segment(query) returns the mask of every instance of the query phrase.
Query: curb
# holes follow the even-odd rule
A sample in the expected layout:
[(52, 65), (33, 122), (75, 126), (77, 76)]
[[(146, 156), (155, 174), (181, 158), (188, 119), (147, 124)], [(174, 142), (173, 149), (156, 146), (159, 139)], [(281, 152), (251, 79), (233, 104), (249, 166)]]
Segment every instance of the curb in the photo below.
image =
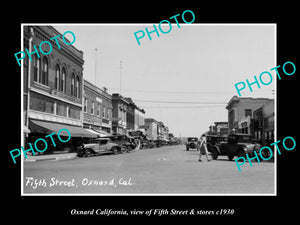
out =
[(49, 155), (33, 156), (28, 156), (27, 159), (24, 160), (24, 162), (28, 162), (45, 161), (56, 161), (61, 160), (72, 159), (77, 157), (77, 153), (69, 153), (65, 154)]

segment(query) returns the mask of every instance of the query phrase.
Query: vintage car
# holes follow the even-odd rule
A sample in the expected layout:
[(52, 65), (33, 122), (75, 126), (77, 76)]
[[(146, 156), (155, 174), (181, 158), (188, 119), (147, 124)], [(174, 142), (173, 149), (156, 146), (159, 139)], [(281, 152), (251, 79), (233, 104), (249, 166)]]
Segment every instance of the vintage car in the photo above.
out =
[(228, 136), (226, 135), (222, 135), (210, 134), (206, 136), (207, 144), (207, 148), (208, 152), (210, 152), (211, 154), (213, 146), (219, 146), (221, 142), (226, 142), (228, 140)]
[(136, 143), (134, 138), (128, 135), (123, 135), (113, 134), (115, 135), (106, 136), (106, 138), (108, 138), (114, 143), (118, 144), (121, 148), (121, 153), (125, 153), (133, 150), (137, 147), (137, 143)]
[(216, 160), (217, 159), (219, 155), (227, 155), (229, 160), (233, 160), (234, 156), (241, 157), (246, 157), (247, 153), (249, 157), (253, 157), (254, 155), (254, 151), (256, 151), (261, 148), (261, 146), (256, 139), (253, 139), (251, 135), (243, 134), (230, 134), (228, 137), (228, 141), (224, 142), (222, 142), (218, 145), (216, 145), (212, 146), (211, 152), (212, 158)]
[(196, 149), (198, 150), (199, 143), (198, 142), (198, 138), (196, 137), (188, 137), (187, 140), (186, 146), (186, 150), (189, 151), (189, 149)]
[(93, 140), (93, 143), (83, 144), (82, 148), (79, 150), (78, 155), (80, 157), (86, 156), (87, 157), (95, 155), (104, 154), (106, 153), (117, 154), (121, 152), (121, 148), (118, 144), (114, 143), (108, 138), (98, 138)]

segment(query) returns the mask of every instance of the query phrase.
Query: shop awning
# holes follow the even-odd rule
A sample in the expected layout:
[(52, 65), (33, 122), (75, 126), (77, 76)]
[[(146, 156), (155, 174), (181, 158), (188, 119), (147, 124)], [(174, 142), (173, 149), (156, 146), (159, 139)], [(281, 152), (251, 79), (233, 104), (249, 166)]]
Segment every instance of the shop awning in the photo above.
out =
[(101, 130), (97, 129), (96, 132), (98, 132), (101, 138), (102, 137), (109, 136), (112, 135), (108, 133), (103, 130)]
[(23, 128), (23, 132), (26, 133), (30, 133), (31, 132), (28, 127), (24, 125)]
[(91, 129), (84, 129), (87, 131), (97, 136), (98, 137), (100, 137), (100, 133), (97, 132)]
[(87, 129), (84, 129), (92, 133), (97, 135), (97, 137), (105, 137), (110, 135), (110, 134), (102, 130)]
[[(35, 133), (50, 134), (54, 132), (57, 133), (59, 130), (64, 129), (64, 128), (69, 130), (71, 134), (71, 137), (86, 137), (95, 138), (98, 136), (80, 127), (63, 124), (56, 123), (52, 122), (43, 121), (35, 120), (30, 120), (29, 127), (31, 133)], [(62, 132), (61, 134), (63, 137), (64, 132)]]

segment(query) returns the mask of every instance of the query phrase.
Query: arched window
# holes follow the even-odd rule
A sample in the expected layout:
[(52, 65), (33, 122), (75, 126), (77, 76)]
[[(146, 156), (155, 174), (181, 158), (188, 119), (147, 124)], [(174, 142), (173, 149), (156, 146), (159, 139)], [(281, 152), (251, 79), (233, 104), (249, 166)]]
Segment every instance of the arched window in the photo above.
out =
[(61, 82), (61, 86), (60, 91), (65, 92), (66, 82), (66, 71), (64, 67), (62, 70)]
[(77, 76), (76, 79), (76, 87), (75, 96), (78, 98), (80, 98), (80, 83), (79, 76)]
[(71, 95), (75, 96), (75, 75), (76, 74), (72, 73), (71, 84)]
[(57, 63), (56, 68), (55, 83), (55, 89), (58, 90), (59, 90), (60, 84), (59, 86), (60, 80), (60, 67)]
[(42, 72), (41, 83), (45, 85), (48, 85), (48, 61), (46, 57), (43, 58), (42, 68)]
[(35, 55), (33, 60), (34, 72), (34, 81), (39, 82), (40, 82), (40, 59), (36, 56)]

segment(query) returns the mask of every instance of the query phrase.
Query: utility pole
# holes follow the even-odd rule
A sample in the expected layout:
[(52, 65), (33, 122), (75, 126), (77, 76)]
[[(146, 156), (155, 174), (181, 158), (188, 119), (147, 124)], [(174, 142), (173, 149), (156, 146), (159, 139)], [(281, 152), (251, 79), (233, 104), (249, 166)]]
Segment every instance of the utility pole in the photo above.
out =
[(122, 61), (120, 61), (120, 95), (122, 95)]
[(97, 48), (95, 48), (95, 78), (94, 76), (95, 82), (95, 84), (97, 87), (96, 83), (97, 69)]

